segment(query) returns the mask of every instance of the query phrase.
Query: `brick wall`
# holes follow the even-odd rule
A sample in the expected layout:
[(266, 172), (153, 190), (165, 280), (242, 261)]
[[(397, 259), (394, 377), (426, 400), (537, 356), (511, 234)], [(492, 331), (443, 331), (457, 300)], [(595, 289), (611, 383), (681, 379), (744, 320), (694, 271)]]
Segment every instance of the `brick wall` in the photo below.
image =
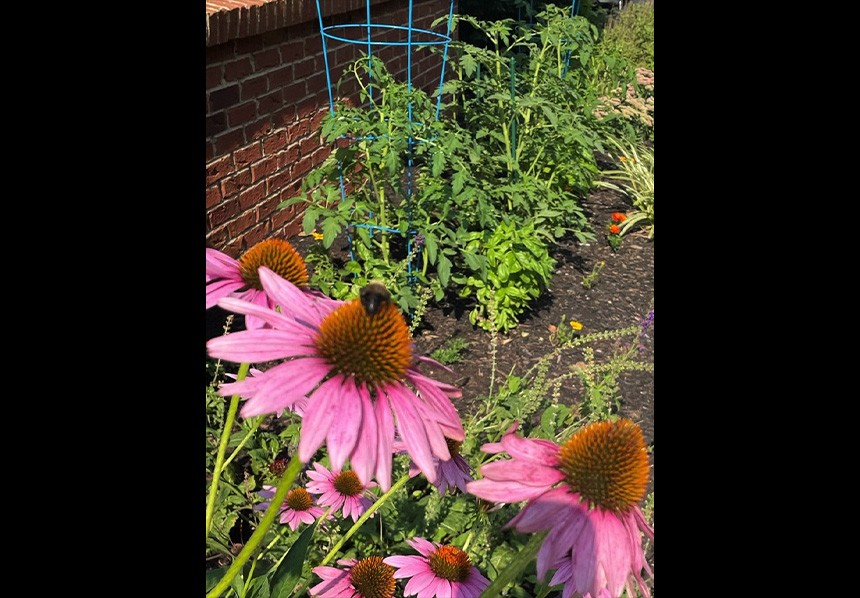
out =
[[(301, 206), (276, 211), (278, 203), (297, 194), (302, 177), (327, 157), (331, 148), (321, 143), (318, 127), (329, 106), (316, 2), (305, 0), (208, 0), (206, 5), (207, 31), (206, 82), (206, 191), (207, 245), (237, 257), (243, 250), (268, 237), (296, 235), (301, 229)], [(366, 0), (320, 0), (325, 25), (366, 22)], [(438, 85), (441, 59), (426, 49), (412, 52), (413, 83), (431, 91)], [(445, 23), (431, 29), (432, 20), (448, 14), (450, 0), (413, 0), (413, 27), (445, 32)], [(370, 0), (372, 23), (407, 25), (407, 0)], [(366, 46), (336, 42), (327, 46), (333, 84), (337, 82), (345, 66), (357, 58)], [(404, 81), (407, 66), (406, 47), (373, 47), (373, 53)], [(372, 36), (377, 40), (405, 39), (405, 32), (378, 30)], [(354, 88), (344, 87), (341, 96), (354, 94)]]

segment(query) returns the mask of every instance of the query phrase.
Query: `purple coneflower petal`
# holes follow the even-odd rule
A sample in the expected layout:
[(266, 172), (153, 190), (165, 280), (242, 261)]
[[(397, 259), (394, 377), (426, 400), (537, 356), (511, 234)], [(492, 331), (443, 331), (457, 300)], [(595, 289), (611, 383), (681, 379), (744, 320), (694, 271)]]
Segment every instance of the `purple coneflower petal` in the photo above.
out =
[(467, 491), (479, 497), (493, 502), (510, 503), (531, 499), (539, 496), (546, 491), (546, 487), (539, 487), (526, 485), (508, 481), (500, 483), (490, 479), (485, 478), (478, 480), (467, 483)]
[(547, 489), (564, 478), (564, 474), (556, 468), (543, 466), (537, 463), (514, 459), (495, 461), (482, 466), (481, 471), (485, 477), (498, 482), (512, 481), (531, 486), (539, 486)]
[[(254, 302), (234, 297), (224, 297), (217, 304), (225, 310), (241, 314), (247, 314), (255, 316), (282, 332), (294, 334), (292, 339), (283, 346), (287, 348), (292, 344), (309, 342), (313, 337), (306, 328), (297, 324), (294, 320), (283, 314), (277, 312), (265, 305), (260, 305)], [(258, 292), (259, 296), (264, 294)]]
[(386, 390), (397, 418), (397, 424), (402, 438), (407, 446), (409, 454), (431, 483), (436, 483), (436, 473), (431, 451), (423, 423), (415, 409), (411, 398), (402, 396), (398, 385), (394, 385)]
[(377, 425), (377, 445), (376, 478), (382, 490), (387, 493), (391, 486), (392, 446), (395, 434), (393, 418), (388, 398), (381, 392), (376, 399), (375, 410)]
[(267, 295), (274, 303), (312, 325), (318, 327), (321, 321), (321, 313), (314, 306), (315, 301), (297, 287), (282, 278), (266, 267), (261, 266), (258, 270), (261, 283)]
[(546, 466), (554, 466), (559, 464), (559, 459), (558, 454), (560, 446), (548, 440), (532, 438), (525, 438), (510, 432), (504, 435), (501, 440), (502, 447), (515, 459), (522, 459), (539, 463)]
[(244, 285), (243, 281), (227, 280), (221, 280), (207, 284), (206, 289), (206, 309), (209, 309), (217, 304), (220, 299), (236, 291)]
[(223, 253), (214, 249), (206, 248), (206, 273), (213, 278), (236, 278), (237, 274), (240, 269), (240, 265), (238, 261)]
[(308, 348), (292, 344), (296, 336), (291, 332), (269, 329), (261, 330), (247, 330), (209, 339), (207, 346), (210, 356), (240, 363), (245, 362), (259, 363), (293, 356), (304, 355), (308, 353)]
[(412, 576), (427, 570), (427, 563), (426, 558), (414, 556), (390, 556), (382, 560), (386, 563), (399, 569), (393, 574), (396, 579)]
[(366, 387), (362, 384), (357, 386), (358, 399), (362, 412), (361, 420), (363, 423), (359, 431), (359, 435), (352, 454), (350, 457), (351, 467), (361, 482), (366, 485), (373, 476), (376, 465), (378, 440), (377, 435), (377, 421), (373, 405)]
[(408, 544), (425, 557), (428, 557), (434, 553), (437, 547), (432, 543), (424, 538), (420, 537), (415, 537), (407, 541)]
[(532, 533), (552, 528), (565, 519), (570, 515), (569, 508), (579, 506), (579, 501), (570, 493), (566, 487), (560, 487), (551, 489), (530, 502), (508, 523), (506, 527), (513, 527), (522, 533)]
[[(328, 366), (322, 359), (308, 358), (281, 363), (266, 372), (267, 376), (260, 381), (249, 378), (242, 382), (222, 386), (219, 391), (236, 393), (249, 398), (241, 410), (242, 417), (251, 417), (268, 413), (277, 413), (290, 407), (298, 412), (301, 406), (303, 418), (307, 400), (305, 395), (312, 390), (328, 371)], [(247, 382), (247, 387), (238, 386)]]
[[(423, 572), (417, 574), (411, 578), (404, 588), (404, 595), (407, 596), (416, 595), (422, 596), (422, 592), (426, 589), (431, 587), (435, 590), (436, 581), (437, 579), (435, 574), (430, 570), (428, 565), (427, 569)], [(432, 596), (433, 592), (432, 591), (424, 595)]]
[[(362, 400), (350, 392), (341, 393), (343, 398), (338, 402), (338, 411), (331, 422), (326, 439), (332, 470), (340, 470), (349, 456), (353, 451), (360, 432), (363, 426), (362, 415)], [(342, 386), (352, 386), (353, 381), (348, 381)]]
[(334, 420), (337, 416), (341, 405), (339, 401), (344, 380), (343, 376), (336, 376), (323, 383), (314, 393), (305, 410), (299, 446), (299, 458), (304, 462), (308, 462), (323, 443)]
[(540, 579), (544, 579), (549, 569), (570, 551), (571, 546), (575, 546), (579, 537), (591, 526), (587, 516), (582, 509), (569, 512), (567, 516), (553, 525), (544, 540), (538, 554), (537, 565), (537, 573)]
[(437, 578), (435, 583), (436, 583), (434, 591), (436, 598), (452, 598), (452, 594), (451, 583), (449, 580), (442, 578)]

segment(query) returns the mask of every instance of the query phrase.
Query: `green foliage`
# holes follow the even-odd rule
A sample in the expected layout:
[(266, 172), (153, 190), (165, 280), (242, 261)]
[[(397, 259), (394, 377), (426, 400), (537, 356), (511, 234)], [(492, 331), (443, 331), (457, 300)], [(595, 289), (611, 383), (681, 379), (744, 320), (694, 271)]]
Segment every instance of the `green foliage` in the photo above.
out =
[(587, 289), (591, 289), (596, 283), (600, 273), (605, 266), (605, 261), (598, 261), (594, 266), (591, 272), (587, 275), (583, 277), (582, 286)]
[(445, 345), (431, 352), (430, 356), (437, 361), (446, 365), (450, 365), (460, 362), (463, 358), (463, 353), (467, 350), (470, 343), (459, 337), (454, 337), (448, 341)]
[(609, 154), (616, 162), (618, 169), (603, 171), (604, 176), (621, 181), (621, 185), (606, 181), (597, 182), (599, 186), (623, 192), (632, 202), (635, 209), (628, 214), (628, 219), (621, 224), (620, 235), (624, 235), (637, 225), (646, 230), (649, 240), (654, 238), (654, 149), (642, 144), (629, 144), (613, 139), (609, 141), (614, 148)]
[[(493, 230), (482, 233), (473, 233), (466, 238), (466, 244), (462, 249), (463, 256), (472, 272), (466, 276), (455, 277), (455, 281), (461, 286), (460, 297), (466, 297), (474, 295), (479, 303), (469, 314), (470, 321), (487, 330), (498, 330), (506, 332), (517, 325), (517, 319), (534, 299), (540, 296), (547, 287), (550, 280), (555, 262), (549, 255), (546, 243), (537, 235), (533, 222), (524, 226), (506, 221)], [(492, 302), (496, 317), (490, 322), (487, 306)]]
[(604, 30), (603, 43), (607, 48), (637, 67), (644, 67), (652, 71), (654, 70), (654, 7), (652, 3), (638, 2), (632, 2), (625, 6)]

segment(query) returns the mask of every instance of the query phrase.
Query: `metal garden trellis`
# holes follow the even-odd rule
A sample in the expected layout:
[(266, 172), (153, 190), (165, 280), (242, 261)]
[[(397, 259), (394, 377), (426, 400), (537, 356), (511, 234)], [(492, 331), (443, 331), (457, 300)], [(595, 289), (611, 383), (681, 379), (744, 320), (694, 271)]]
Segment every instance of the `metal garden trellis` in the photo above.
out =
[[(328, 40), (366, 46), (367, 61), (372, 61), (374, 48), (393, 46), (405, 47), (407, 60), (406, 75), (407, 92), (411, 92), (413, 87), (413, 54), (415, 49), (426, 46), (442, 46), (441, 68), (435, 118), (438, 120), (441, 107), (441, 92), (444, 80), (453, 20), (454, 0), (450, 0), (446, 34), (413, 27), (413, 0), (408, 0), (407, 24), (380, 23), (372, 21), (371, 0), (365, 1), (365, 22), (356, 23), (325, 25), (319, 0), (315, 0), (322, 39), (322, 47), (331, 116), (335, 116), (335, 106), (332, 77), (328, 49)], [(406, 172), (406, 205), (408, 217), (407, 228), (407, 255), (412, 255), (414, 238), (418, 233), (412, 228), (411, 215), (411, 205), (413, 190), (413, 148), (419, 141), (410, 134), (413, 123), (412, 104), (411, 99), (408, 104), (408, 125)], [(368, 228), (372, 235), (376, 230), (399, 235), (403, 234), (400, 230), (372, 224), (354, 222), (350, 226)], [(381, 41), (374, 38), (374, 33), (397, 32), (404, 38), (397, 41)], [(407, 264), (408, 279), (411, 285), (415, 279), (413, 271), (413, 258)], [(346, 194), (344, 176), (340, 174), (340, 186), (341, 200), (345, 200)], [(351, 230), (347, 227), (347, 236), (351, 258), (354, 259)], [(363, 139), (358, 137), (347, 137), (351, 142)], [(372, 81), (369, 87), (372, 102), (373, 90)], [(416, 40), (418, 36), (425, 38), (420, 41)]]

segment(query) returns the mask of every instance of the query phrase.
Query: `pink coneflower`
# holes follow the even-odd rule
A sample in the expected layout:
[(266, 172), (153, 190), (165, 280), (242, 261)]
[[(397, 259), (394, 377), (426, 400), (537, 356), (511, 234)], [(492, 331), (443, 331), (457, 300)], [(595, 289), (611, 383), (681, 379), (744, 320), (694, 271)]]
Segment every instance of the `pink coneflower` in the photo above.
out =
[(394, 568), (384, 563), (382, 558), (378, 556), (372, 556), (359, 561), (355, 559), (341, 559), (336, 562), (345, 567), (342, 569), (333, 567), (323, 566), (313, 568), (313, 572), (324, 581), (310, 588), (310, 595), (322, 598), (392, 598), (395, 590)]
[[(206, 309), (213, 307), (221, 297), (232, 296), (263, 306), (274, 308), (275, 304), (263, 291), (258, 272), (259, 266), (265, 266), (297, 286), (304, 288), (308, 286), (309, 278), (305, 262), (292, 245), (287, 241), (279, 239), (269, 239), (256, 244), (237, 260), (219, 251), (210, 248), (206, 248)], [(246, 315), (246, 329), (256, 329), (264, 326), (263, 321), (252, 315)]]
[(507, 524), (526, 534), (550, 529), (536, 558), (538, 578), (544, 580), (549, 568), (557, 568), (555, 578), (565, 581), (564, 598), (575, 592), (594, 598), (617, 598), (626, 587), (629, 595), (634, 596), (634, 578), (643, 596), (650, 598), (650, 593), (641, 576), (643, 567), (651, 576), (651, 570), (643, 555), (640, 530), (653, 540), (653, 532), (638, 506), (645, 494), (648, 478), (648, 458), (641, 429), (629, 419), (593, 423), (578, 431), (561, 446), (548, 440), (523, 438), (515, 434), (517, 423), (507, 431), (500, 443), (485, 444), (481, 450), (491, 453), (507, 451), (514, 459), (489, 463), (481, 468), (484, 478), (467, 484), (469, 492), (483, 499), (501, 502), (528, 501), (525, 507)]
[(351, 517), (355, 521), (373, 504), (368, 495), (367, 489), (378, 485), (372, 481), (366, 485), (361, 483), (354, 471), (347, 470), (335, 473), (314, 462), (314, 471), (307, 471), (308, 477), (312, 480), (307, 486), (310, 491), (320, 495), (319, 503), (326, 506), (331, 505), (333, 513), (342, 507), (344, 517)]
[[(461, 442), (446, 438), (446, 442), (452, 459), (444, 461), (434, 456), (433, 460), (436, 466), (436, 472), (437, 478), (434, 484), (440, 495), (444, 495), (449, 488), (458, 488), (466, 494), (466, 484), (474, 479), (472, 475), (473, 469), (460, 454)], [(409, 477), (416, 477), (421, 471), (414, 462), (410, 460)], [(405, 446), (400, 440), (395, 440), (394, 451), (399, 452), (405, 450)]]
[(235, 298), (223, 297), (218, 304), (229, 311), (258, 317), (272, 327), (237, 332), (210, 340), (207, 344), (210, 356), (236, 362), (262, 362), (281, 359), (288, 360), (251, 379), (220, 386), (221, 395), (238, 394), (248, 399), (240, 413), (245, 417), (279, 412), (306, 398), (298, 455), (305, 463), (326, 440), (333, 470), (340, 470), (348, 458), (360, 481), (367, 483), (374, 475), (384, 491), (391, 487), (392, 444), (396, 431), (404, 441), (409, 454), (431, 483), (436, 481), (436, 466), (432, 458), (451, 459), (445, 437), (462, 442), (464, 434), (460, 418), (449, 398), (462, 396), (458, 388), (426, 378), (416, 367), (418, 360), (445, 367), (427, 358), (414, 358), (412, 341), (405, 320), (393, 302), (384, 301), (369, 314), (358, 298), (341, 304), (313, 299), (263, 266), (258, 271), (264, 291), (280, 306), (281, 312)]
[[(294, 532), (301, 522), (311, 524), (324, 513), (324, 509), (313, 505), (313, 497), (303, 488), (296, 488), (289, 491), (280, 512), (280, 523), (289, 525)], [(262, 498), (269, 499), (254, 506), (252, 510), (267, 510), (276, 492), (276, 487), (265, 485), (258, 493)]]
[(404, 590), (404, 596), (411, 596), (415, 595), (419, 598), (477, 598), (490, 583), (471, 562), (465, 552), (453, 546), (435, 544), (419, 536), (407, 541), (422, 556), (393, 556), (385, 558), (383, 562), (397, 568), (394, 578), (411, 578)]

